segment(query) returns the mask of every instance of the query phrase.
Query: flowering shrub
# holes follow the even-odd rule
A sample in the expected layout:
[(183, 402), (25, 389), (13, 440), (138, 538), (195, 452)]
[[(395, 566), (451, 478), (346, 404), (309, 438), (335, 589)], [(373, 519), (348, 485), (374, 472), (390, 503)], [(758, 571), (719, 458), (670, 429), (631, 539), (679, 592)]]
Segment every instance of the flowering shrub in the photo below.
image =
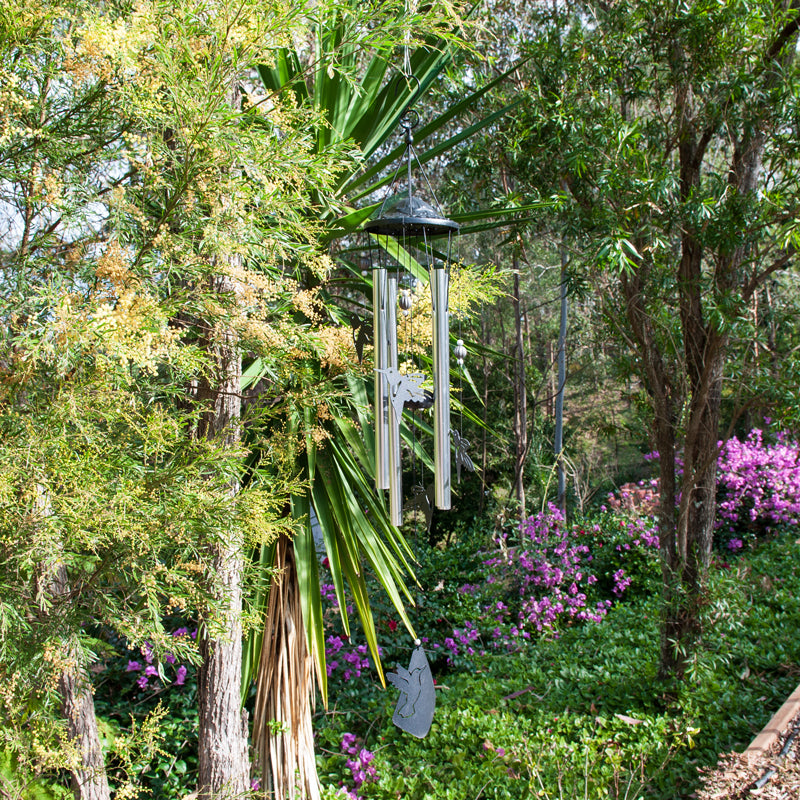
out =
[(658, 502), (657, 481), (643, 481), (637, 484), (626, 484), (616, 493), (609, 494), (605, 505), (601, 506), (598, 514), (579, 528), (580, 535), (589, 538), (593, 559), (593, 569), (598, 579), (599, 596), (619, 598), (632, 592), (639, 594), (650, 592), (653, 580), (658, 580), (658, 554), (659, 544), (658, 527), (650, 509)]
[(371, 663), (367, 654), (369, 649), (366, 644), (354, 646), (347, 639), (337, 635), (329, 635), (326, 640), (326, 669), (329, 677), (340, 670), (344, 682), (361, 676), (363, 670), (369, 669)]
[[(772, 443), (766, 442), (763, 429), (753, 428), (744, 440), (734, 437), (718, 443), (716, 529), (715, 542), (720, 549), (735, 552), (742, 550), (748, 537), (752, 538), (781, 526), (797, 525), (800, 520), (800, 444), (781, 431), (771, 435)], [(658, 480), (653, 480), (636, 484), (626, 484), (608, 497), (607, 505), (615, 511), (639, 516), (656, 513), (658, 503)], [(682, 475), (684, 462), (676, 456), (676, 474)], [(646, 455), (647, 461), (658, 457), (656, 452)]]
[[(455, 596), (474, 601), (475, 616), (453, 627), (451, 635), (445, 635), (442, 643), (434, 642), (430, 649), (446, 654), (448, 664), (455, 665), (476, 655), (485, 655), (487, 650), (516, 651), (537, 634), (550, 633), (557, 635), (559, 630), (577, 622), (602, 620), (615, 598), (624, 595), (634, 578), (626, 570), (641, 549), (655, 551), (639, 557), (650, 565), (655, 563), (658, 541), (652, 521), (638, 520), (626, 521), (609, 514), (603, 523), (617, 534), (613, 543), (599, 524), (589, 526), (567, 525), (560, 510), (551, 505), (548, 510), (532, 516), (521, 529), (519, 544), (510, 546), (507, 534), (496, 538), (493, 552), (483, 554), (483, 581), (461, 584)], [(604, 545), (611, 558), (595, 562), (596, 555)]]
[[(510, 544), (508, 533), (495, 538), (490, 549), (482, 552), (466, 582), (452, 584), (441, 580), (441, 564), (433, 573), (438, 582), (421, 597), (413, 619), (423, 641), (433, 666), (459, 668), (491, 652), (515, 652), (525, 647), (527, 642), (542, 634), (554, 634), (575, 623), (601, 621), (614, 601), (630, 593), (632, 585), (639, 592), (650, 586), (642, 577), (657, 575), (658, 537), (653, 519), (606, 512), (584, 524), (567, 525), (561, 511), (554, 506), (531, 517), (520, 530), (518, 543)], [(333, 681), (331, 692), (338, 694), (370, 667), (366, 645), (353, 645), (341, 632), (333, 587), (323, 584), (323, 596), (330, 605), (326, 614), (331, 632), (326, 639), (327, 670)], [(412, 645), (407, 633), (392, 616), (379, 624), (388, 653), (381, 655), (388, 664), (405, 662)], [(451, 574), (458, 575), (460, 565), (457, 558)], [(450, 558), (450, 553), (442, 553), (441, 558)]]
[(347, 732), (342, 735), (341, 744), (341, 752), (350, 757), (344, 763), (352, 778), (353, 788), (342, 787), (340, 794), (353, 800), (360, 798), (359, 790), (365, 782), (372, 782), (377, 780), (377, 771), (373, 763), (374, 753), (359, 745), (358, 739), (354, 734)]
[(762, 429), (753, 429), (743, 442), (734, 437), (720, 444), (718, 467), (717, 525), (719, 543), (732, 551), (740, 550), (744, 545), (742, 534), (748, 533), (754, 535), (771, 531), (775, 526), (796, 525), (800, 519), (800, 445), (795, 441), (791, 441), (782, 433), (776, 434), (774, 444), (765, 443)]
[[(321, 597), (327, 608), (325, 616), (327, 628), (332, 631), (326, 638), (325, 653), (327, 677), (347, 683), (355, 678), (360, 678), (363, 672), (370, 669), (371, 663), (366, 644), (355, 645), (342, 630), (338, 603), (333, 584), (321, 583)], [(347, 605), (347, 616), (352, 616), (353, 606)], [(327, 568), (327, 558), (322, 565), (323, 569)], [(378, 652), (383, 655), (380, 647)]]
[[(165, 638), (132, 647), (129, 642), (106, 630), (98, 630), (98, 641), (102, 642), (102, 660), (96, 665), (95, 710), (109, 736), (108, 752), (109, 776), (119, 797), (121, 775), (141, 786), (141, 794), (157, 798), (183, 797), (197, 781), (197, 742), (198, 720), (196, 671), (197, 653), (196, 642), (197, 626), (180, 615), (163, 619)], [(158, 721), (158, 735), (155, 744), (131, 768), (119, 769), (116, 742), (122, 746), (143, 727), (153, 713)]]
[[(145, 642), (140, 648), (140, 653), (143, 661), (129, 659), (124, 672), (129, 673), (133, 672), (138, 673), (136, 684), (141, 691), (156, 691), (167, 685), (184, 686), (188, 672), (187, 666), (180, 664), (175, 668), (174, 677), (171, 681), (167, 679), (166, 665), (174, 668), (177, 661), (176, 656), (169, 652), (165, 654), (160, 672), (154, 662), (154, 656), (152, 647), (149, 642)], [(171, 636), (177, 640), (183, 637), (190, 637), (194, 640), (198, 634), (196, 629), (190, 633), (187, 627), (179, 627), (172, 632)]]
[[(554, 630), (573, 621), (599, 621), (605, 614), (610, 601), (599, 601), (592, 606), (588, 601), (587, 591), (598, 579), (589, 569), (591, 558), (590, 549), (587, 544), (579, 543), (573, 528), (566, 527), (562, 511), (551, 505), (547, 512), (541, 512), (529, 518), (520, 531), (521, 544), (487, 560), (487, 584), (510, 585), (519, 597), (520, 603), (510, 633), (517, 635), (530, 631)], [(510, 615), (511, 610), (498, 603), (486, 611), (497, 612), (494, 618), (501, 622)]]

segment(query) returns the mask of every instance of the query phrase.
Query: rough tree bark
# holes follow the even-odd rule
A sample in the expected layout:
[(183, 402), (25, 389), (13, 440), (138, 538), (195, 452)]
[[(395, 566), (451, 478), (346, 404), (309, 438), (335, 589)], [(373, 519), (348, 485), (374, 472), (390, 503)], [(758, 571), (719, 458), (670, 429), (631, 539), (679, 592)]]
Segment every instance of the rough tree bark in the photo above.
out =
[[(200, 798), (236, 798), (249, 790), (248, 724), (246, 712), (241, 709), (242, 615), (242, 577), (244, 562), (241, 541), (235, 540), (209, 544), (213, 551), (212, 566), (214, 581), (212, 590), (221, 605), (224, 632), (214, 637), (205, 630), (199, 643), (203, 660), (198, 684), (199, 722), (198, 785)], [(207, 409), (201, 419), (198, 435), (220, 440), (226, 445), (233, 446), (240, 440), (241, 388), (241, 359), (235, 331), (228, 329), (210, 333), (206, 346), (213, 359), (215, 374), (200, 383), (196, 400)], [(234, 283), (224, 275), (211, 278), (210, 291), (223, 296), (235, 294)], [(232, 484), (229, 491), (235, 495), (239, 486)]]
[[(67, 738), (75, 748), (76, 763), (71, 768), (71, 786), (76, 800), (110, 800), (110, 793), (105, 768), (105, 760), (100, 740), (91, 682), (85, 666), (81, 663), (80, 650), (73, 636), (67, 636), (62, 645), (62, 662), (65, 666), (58, 679), (58, 689), (62, 703), (62, 713), (67, 722)], [(53, 616), (64, 603), (69, 603), (70, 588), (67, 570), (63, 563), (56, 560), (54, 569), (40, 568), (36, 580), (36, 595), (41, 598), (40, 607), (49, 609), (41, 612), (43, 617)], [(40, 483), (37, 487), (36, 509), (38, 518), (43, 520), (53, 514), (46, 488)]]
[[(65, 654), (71, 666), (63, 671), (59, 679), (58, 685), (62, 700), (62, 712), (67, 721), (68, 738), (76, 747), (81, 764), (71, 769), (71, 784), (76, 800), (111, 800), (105, 769), (105, 763), (98, 728), (91, 685), (86, 670), (81, 668), (78, 658), (78, 650), (74, 642), (65, 646)], [(56, 580), (66, 579), (65, 569), (64, 574)]]

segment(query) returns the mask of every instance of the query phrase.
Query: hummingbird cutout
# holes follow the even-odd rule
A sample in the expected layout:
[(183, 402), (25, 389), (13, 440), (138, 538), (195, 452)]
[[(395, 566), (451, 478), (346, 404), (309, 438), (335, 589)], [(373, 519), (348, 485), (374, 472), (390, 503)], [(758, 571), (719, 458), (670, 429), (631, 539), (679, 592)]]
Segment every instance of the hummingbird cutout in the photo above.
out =
[(407, 503), (407, 508), (422, 511), (425, 519), (426, 527), (426, 531), (430, 532), (433, 513), (433, 499), (434, 487), (432, 483), (426, 488), (420, 485), (415, 485), (412, 489), (413, 498)]
[(455, 459), (457, 471), (457, 479), (460, 484), (461, 472), (462, 466), (467, 470), (471, 472), (475, 472), (475, 466), (467, 452), (470, 445), (469, 441), (463, 438), (454, 428), (450, 431), (455, 447)]
[(430, 667), (419, 639), (416, 639), (408, 670), (398, 665), (396, 673), (387, 673), (387, 679), (401, 692), (391, 721), (402, 730), (418, 738), (424, 738), (430, 730), (435, 708), (435, 688)]
[(408, 402), (422, 402), (426, 400), (426, 393), (420, 388), (425, 379), (425, 374), (418, 373), (403, 374), (393, 367), (385, 369), (376, 371), (386, 375), (389, 385), (391, 402), (397, 418), (401, 417), (404, 405)]
[(350, 316), (350, 323), (353, 335), (353, 340), (356, 351), (359, 364), (362, 363), (364, 348), (370, 341), (367, 324), (356, 314)]

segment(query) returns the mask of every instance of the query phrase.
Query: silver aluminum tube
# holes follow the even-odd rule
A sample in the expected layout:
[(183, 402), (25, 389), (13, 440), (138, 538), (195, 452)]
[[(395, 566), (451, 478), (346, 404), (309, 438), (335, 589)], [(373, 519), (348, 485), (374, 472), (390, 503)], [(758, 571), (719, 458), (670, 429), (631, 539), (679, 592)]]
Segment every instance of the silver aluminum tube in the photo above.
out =
[[(388, 450), (390, 513), (391, 524), (398, 527), (402, 524), (402, 479), (400, 429), (400, 419), (394, 410), (394, 405), (390, 402), (388, 406), (389, 433)], [(398, 365), (398, 352), (396, 311), (397, 307), (397, 274), (388, 275), (386, 298), (386, 324), (388, 348), (388, 365), (397, 375)]]
[(388, 349), (386, 313), (387, 272), (386, 268), (374, 268), (373, 273), (373, 305), (375, 378), (374, 383), (375, 437), (375, 481), (376, 489), (381, 490), (389, 488), (389, 461), (388, 448), (389, 426), (388, 411), (390, 407), (388, 393), (388, 377), (377, 370), (385, 370), (388, 366)]
[(447, 269), (435, 267), (429, 270), (433, 309), (432, 320), (434, 400), (434, 458), (435, 506), (440, 509), (451, 509), (451, 480), (449, 362), (449, 308), (448, 303), (449, 275)]

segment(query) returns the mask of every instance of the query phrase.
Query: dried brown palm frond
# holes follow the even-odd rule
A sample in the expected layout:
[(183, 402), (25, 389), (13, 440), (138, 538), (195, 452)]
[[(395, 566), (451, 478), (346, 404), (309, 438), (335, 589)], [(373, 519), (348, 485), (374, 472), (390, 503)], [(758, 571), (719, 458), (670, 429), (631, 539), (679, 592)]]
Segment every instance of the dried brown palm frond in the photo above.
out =
[(265, 790), (281, 800), (299, 797), (320, 800), (320, 789), (316, 769), (312, 723), (313, 703), (315, 692), (312, 658), (308, 651), (302, 612), (300, 591), (292, 541), (283, 535), (276, 544), (275, 567), (269, 590), (265, 627), (259, 661), (253, 730), (253, 743), (256, 763), (264, 779)]

